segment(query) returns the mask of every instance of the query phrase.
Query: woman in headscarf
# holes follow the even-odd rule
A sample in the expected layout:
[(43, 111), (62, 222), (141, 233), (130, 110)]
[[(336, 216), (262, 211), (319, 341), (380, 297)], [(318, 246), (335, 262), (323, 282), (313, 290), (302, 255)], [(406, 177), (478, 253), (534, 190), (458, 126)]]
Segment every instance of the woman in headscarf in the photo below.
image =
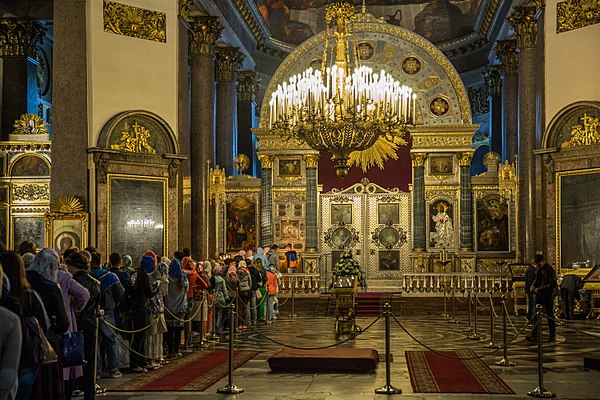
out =
[(131, 256), (129, 255), (123, 255), (122, 258), (123, 263), (125, 270), (129, 272), (129, 274), (133, 274), (135, 272), (135, 268), (133, 266), (133, 261)]
[(151, 283), (161, 281), (158, 286), (158, 290), (150, 300), (149, 313), (149, 327), (147, 332), (147, 336), (145, 344), (145, 353), (149, 358), (149, 368), (158, 368), (163, 360), (163, 335), (167, 330), (164, 314), (164, 298), (168, 292), (168, 275), (169, 265), (165, 263), (162, 260), (149, 274)]
[[(245, 260), (241, 260), (238, 265), (239, 290), (240, 300), (239, 304), (240, 306), (239, 313), (248, 324), (251, 324), (251, 310), (250, 305), (251, 297), (252, 279), (248, 268)], [(245, 323), (241, 323), (240, 328), (246, 328), (248, 327)]]
[(59, 255), (52, 249), (46, 248), (37, 254), (26, 272), (27, 279), (33, 288), (41, 297), (49, 319), (50, 325), (46, 333), (47, 338), (58, 356), (58, 362), (44, 365), (40, 369), (32, 391), (31, 397), (36, 399), (53, 400), (61, 400), (65, 398), (64, 384), (62, 370), (60, 343), (61, 337), (69, 328), (70, 320), (65, 305), (61, 288), (57, 283), (57, 273), (60, 263)]
[(223, 332), (224, 316), (225, 309), (228, 304), (228, 292), (225, 280), (222, 276), (223, 268), (220, 264), (216, 264), (213, 268), (214, 289), (213, 292), (213, 302), (216, 314), (216, 329), (215, 331), (217, 335), (221, 336)]
[(187, 277), (188, 282), (187, 301), (187, 310), (185, 318), (186, 321), (184, 327), (184, 349), (187, 350), (191, 347), (192, 335), (192, 320), (199, 312), (199, 307), (200, 301), (196, 301), (195, 296), (195, 292), (199, 290), (199, 288), (201, 279), (196, 269), (196, 265), (193, 259), (189, 255), (182, 258), (182, 268)]
[(260, 294), (259, 313), (259, 318), (262, 320), (266, 320), (265, 312), (266, 308), (267, 300), (266, 302), (267, 291), (266, 287), (267, 277), (266, 269), (264, 267), (266, 264), (263, 263), (263, 258), (255, 256), (253, 264), (257, 271), (260, 276), (260, 283), (258, 289)]
[(210, 327), (212, 320), (213, 310), (213, 306), (212, 286), (212, 265), (211, 261), (205, 260), (203, 267), (204, 273), (203, 280), (205, 277), (209, 286), (207, 291), (206, 289), (206, 299), (205, 303), (206, 311), (204, 314), (205, 316), (204, 329), (205, 339), (207, 338), (210, 332)]
[(167, 310), (166, 320), (168, 329), (166, 337), (168, 350), (167, 359), (173, 359), (180, 355), (179, 348), (181, 341), (181, 332), (183, 328), (183, 322), (187, 308), (187, 299), (188, 283), (187, 278), (182, 269), (181, 262), (175, 257), (170, 263), (169, 269), (168, 288), (168, 292), (165, 298), (165, 306)]

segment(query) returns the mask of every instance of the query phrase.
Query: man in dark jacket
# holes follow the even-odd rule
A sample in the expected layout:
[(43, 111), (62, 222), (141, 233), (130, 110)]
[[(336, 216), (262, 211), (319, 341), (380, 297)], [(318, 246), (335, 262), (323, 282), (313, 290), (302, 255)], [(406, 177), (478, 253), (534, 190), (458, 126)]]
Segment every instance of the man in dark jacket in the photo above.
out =
[(573, 274), (569, 274), (564, 276), (560, 285), (560, 292), (563, 302), (565, 317), (566, 320), (574, 320), (574, 304), (575, 300), (580, 300), (580, 295), (579, 290), (583, 289), (584, 284), (582, 280), (578, 275)]
[(535, 312), (535, 298), (534, 294), (531, 290), (535, 280), (536, 271), (536, 267), (532, 264), (530, 264), (526, 271), (525, 276), (525, 293), (527, 296), (527, 320), (530, 322)]
[[(548, 320), (549, 336), (548, 341), (553, 343), (556, 339), (556, 324), (554, 318), (554, 298), (557, 286), (555, 271), (549, 264), (544, 261), (544, 257), (540, 254), (536, 254), (534, 261), (536, 268), (535, 280), (530, 290), (534, 293), (536, 306), (541, 305)], [(530, 334), (526, 336), (526, 340), (534, 342), (537, 341), (536, 331), (537, 315), (533, 315), (532, 322), (534, 329)]]
[(66, 261), (67, 266), (74, 279), (88, 290), (90, 294), (90, 298), (85, 307), (78, 313), (76, 313), (77, 325), (84, 335), (84, 351), (86, 362), (83, 369), (83, 380), (84, 400), (91, 400), (95, 398), (95, 385), (96, 371), (97, 349), (96, 340), (98, 317), (101, 313), (100, 307), (101, 287), (100, 282), (90, 274), (89, 270), (90, 266), (86, 257), (80, 252), (70, 254)]

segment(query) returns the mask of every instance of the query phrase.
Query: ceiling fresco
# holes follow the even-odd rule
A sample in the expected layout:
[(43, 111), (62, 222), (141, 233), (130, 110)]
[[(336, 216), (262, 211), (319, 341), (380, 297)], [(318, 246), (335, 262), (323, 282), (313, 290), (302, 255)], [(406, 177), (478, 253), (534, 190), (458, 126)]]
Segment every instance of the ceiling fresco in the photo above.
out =
[[(473, 26), (481, 0), (366, 0), (367, 11), (377, 17), (383, 17), (388, 23), (400, 26), (417, 33), (435, 44), (448, 42), (473, 32)], [(315, 34), (325, 29), (324, 15), (326, 6), (332, 0), (254, 0), (259, 8), (261, 14), (269, 26), (273, 38), (294, 45), (299, 44)], [(358, 6), (362, 5), (362, 0), (352, 0), (354, 4)]]

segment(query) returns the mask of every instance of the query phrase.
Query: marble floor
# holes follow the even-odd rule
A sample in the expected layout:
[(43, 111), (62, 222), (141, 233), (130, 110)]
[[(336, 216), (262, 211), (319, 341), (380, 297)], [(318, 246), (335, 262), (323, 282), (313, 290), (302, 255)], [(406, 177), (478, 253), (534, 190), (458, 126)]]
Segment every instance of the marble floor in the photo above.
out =
[[(452, 398), (457, 399), (528, 399), (527, 392), (538, 387), (537, 364), (537, 346), (528, 343), (521, 334), (509, 345), (508, 355), (510, 360), (516, 362), (516, 367), (498, 367), (493, 364), (502, 358), (502, 350), (492, 354), (483, 346), (489, 342), (489, 317), (481, 316), (477, 330), (483, 339), (478, 341), (465, 338), (466, 315), (458, 316), (464, 321), (459, 324), (448, 323), (449, 319), (435, 315), (421, 318), (412, 317), (400, 318), (399, 322), (415, 338), (411, 338), (392, 318), (391, 325), (391, 351), (394, 356), (391, 365), (391, 384), (404, 392), (399, 395), (376, 395), (373, 390), (385, 384), (385, 363), (380, 363), (376, 373), (352, 375), (346, 374), (277, 374), (270, 371), (266, 360), (284, 346), (270, 340), (301, 347), (318, 347), (341, 341), (346, 337), (336, 338), (333, 331), (334, 317), (299, 317), (294, 319), (282, 316), (271, 325), (259, 325), (256, 330), (246, 329), (235, 336), (235, 348), (246, 350), (260, 350), (261, 354), (234, 371), (234, 384), (246, 390), (241, 395), (218, 395), (216, 389), (227, 385), (227, 377), (203, 392), (153, 392), (139, 393), (108, 392), (100, 398), (107, 400), (182, 400), (200, 399), (291, 400), (340, 400), (393, 398), (430, 399)], [(515, 395), (445, 394), (431, 394), (413, 393), (403, 352), (407, 350), (425, 350), (415, 339), (434, 350), (474, 350), (514, 390)], [(600, 372), (583, 368), (583, 356), (600, 349), (600, 320), (568, 321), (558, 328), (557, 343), (544, 343), (544, 386), (562, 399), (600, 399)], [(383, 317), (354, 339), (340, 345), (346, 347), (370, 347), (385, 353), (385, 325)], [(126, 374), (120, 379), (102, 379), (98, 382), (109, 390), (133, 378), (131, 374)], [(511, 339), (525, 324), (525, 318), (512, 316), (508, 335)], [(374, 321), (375, 317), (358, 318), (359, 325), (365, 328)], [(501, 323), (496, 324), (496, 342), (502, 341)], [(206, 348), (227, 348), (227, 342), (209, 344)]]

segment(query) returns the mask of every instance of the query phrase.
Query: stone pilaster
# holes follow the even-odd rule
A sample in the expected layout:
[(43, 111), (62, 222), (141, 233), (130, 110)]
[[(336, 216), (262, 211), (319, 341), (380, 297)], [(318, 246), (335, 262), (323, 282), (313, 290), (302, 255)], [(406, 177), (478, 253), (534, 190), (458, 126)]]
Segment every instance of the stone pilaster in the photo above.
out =
[(536, 128), (536, 70), (537, 62), (536, 58), (537, 20), (536, 16), (537, 12), (536, 5), (515, 7), (514, 13), (507, 19), (517, 33), (518, 61), (519, 123), (519, 190), (518, 194), (519, 218), (518, 224), (519, 228), (519, 262), (530, 262), (535, 254), (535, 223), (536, 219), (535, 208), (535, 162), (533, 151), (535, 146)]
[(411, 157), (413, 161), (413, 244), (413, 250), (425, 251), (426, 247), (426, 225), (425, 202), (425, 186), (424, 173), (425, 175), (424, 165), (427, 154), (425, 153), (411, 153)]
[(209, 168), (214, 165), (214, 105), (215, 101), (214, 84), (214, 45), (222, 30), (222, 26), (216, 17), (199, 16), (188, 19), (190, 25), (189, 34), (189, 50), (191, 58), (191, 112), (190, 131), (191, 175), (192, 253), (194, 258), (205, 260), (215, 255), (210, 253), (209, 241), (214, 239), (207, 234), (210, 230), (210, 210), (208, 194), (209, 181), (208, 183)]
[(459, 155), (460, 183), (460, 227), (459, 250), (464, 251), (469, 251), (473, 250), (473, 210), (472, 191), (470, 170), (471, 160), (473, 153), (471, 152), (466, 152)]
[(308, 154), (303, 156), (306, 168), (306, 247), (305, 245), (306, 251), (317, 251), (318, 245), (317, 216), (317, 171), (319, 156), (319, 154)]
[(503, 125), (503, 140), (502, 161), (508, 160), (511, 164), (515, 160), (515, 156), (518, 152), (518, 59), (517, 48), (515, 39), (498, 41), (496, 45), (496, 54), (501, 63), (500, 68), (503, 82), (502, 87), (502, 103)]
[(238, 149), (237, 154), (243, 154), (247, 155), (250, 161), (249, 171), (251, 175), (255, 175), (254, 146), (252, 128), (254, 128), (255, 112), (255, 101), (256, 93), (258, 89), (259, 79), (254, 71), (243, 71), (238, 73), (237, 100), (237, 120), (238, 124), (237, 137)]
[(261, 224), (260, 233), (260, 247), (271, 246), (273, 243), (273, 217), (272, 212), (273, 207), (272, 202), (273, 198), (272, 187), (272, 168), (275, 157), (271, 155), (258, 155), (262, 170), (261, 182), (260, 205), (260, 220)]
[(490, 113), (490, 150), (498, 154), (502, 154), (503, 145), (502, 120), (502, 83), (500, 69), (496, 66), (489, 66), (484, 70), (483, 75), (488, 92)]
[(237, 154), (237, 103), (236, 74), (237, 70), (243, 61), (243, 56), (238, 49), (231, 47), (216, 47), (216, 62), (215, 66), (216, 80), (216, 160), (217, 164), (225, 169), (227, 177), (234, 174), (234, 168), (233, 164), (234, 154)]
[(0, 38), (2, 49), (2, 115), (0, 140), (8, 140), (10, 134), (13, 130), (13, 124), (21, 115), (29, 112), (37, 114), (37, 104), (28, 105), (28, 92), (36, 92), (36, 85), (35, 78), (28, 81), (28, 76), (35, 77), (37, 65), (35, 61), (37, 48), (42, 43), (46, 30), (33, 20), (17, 18), (0, 18)]

